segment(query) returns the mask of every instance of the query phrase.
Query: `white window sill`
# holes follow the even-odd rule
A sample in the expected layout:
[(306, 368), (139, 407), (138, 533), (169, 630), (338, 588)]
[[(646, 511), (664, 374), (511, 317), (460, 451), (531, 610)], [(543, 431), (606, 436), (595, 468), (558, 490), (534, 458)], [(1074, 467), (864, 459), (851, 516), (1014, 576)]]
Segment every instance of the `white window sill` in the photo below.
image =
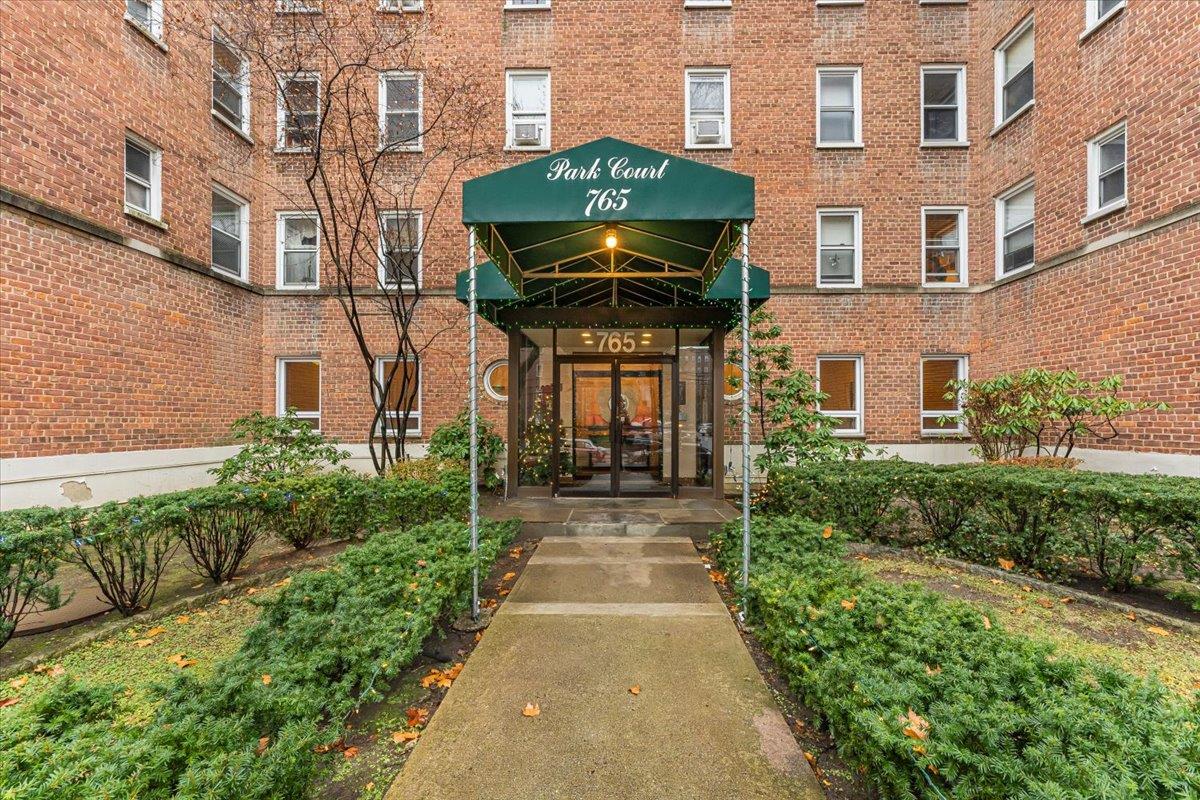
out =
[(1113, 10), (1104, 17), (1098, 20), (1079, 35), (1079, 40), (1081, 43), (1088, 39), (1097, 31), (1104, 27), (1108, 22), (1117, 17), (1124, 11), (1126, 6), (1122, 5)]
[(378, 9), (380, 13), (399, 14), (411, 13), (415, 14), (424, 13), (425, 9), (423, 4), (416, 8), (405, 8), (401, 6), (400, 7), (392, 8), (382, 7)]
[(970, 0), (919, 0), (918, 5), (967, 5)]
[(309, 154), (312, 152), (311, 148), (295, 147), (282, 147), (278, 146), (273, 150), (277, 154)]
[(303, 14), (321, 14), (322, 10), (319, 8), (282, 8), (276, 7), (276, 15)]
[(504, 150), (508, 152), (550, 152), (551, 149), (549, 145), (526, 146), (506, 145)]
[(865, 433), (860, 430), (859, 431), (839, 430), (830, 431), (835, 437), (840, 438), (852, 439), (859, 438), (865, 438)]
[(861, 6), (865, 4), (865, 0), (815, 0), (815, 6), (820, 7), (853, 6)]
[(1103, 218), (1109, 215), (1127, 208), (1127, 199), (1124, 199), (1110, 204), (1086, 215), (1080, 221), (1080, 225), (1085, 225), (1096, 220)]
[(503, 11), (547, 11), (551, 9), (551, 5), (548, 3), (540, 5), (513, 5), (507, 4), (503, 6)]
[(713, 0), (709, 1), (703, 0), (685, 0), (684, 9), (691, 8), (732, 8), (732, 0)]
[(408, 153), (419, 153), (424, 151), (422, 144), (402, 146), (395, 145), (381, 144), (379, 148), (379, 153), (395, 153), (399, 154)]
[(225, 277), (233, 279), (246, 284), (248, 280), (244, 274), (233, 272), (223, 267), (210, 262), (209, 266), (212, 271)]
[(965, 281), (951, 282), (930, 282), (922, 281), (921, 286), (922, 288), (935, 290), (940, 289), (960, 289), (967, 288), (969, 284)]
[(410, 291), (417, 291), (423, 288), (423, 284), (401, 284), (385, 282), (379, 283), (379, 288), (385, 291), (397, 290)]
[(857, 282), (852, 284), (839, 283), (835, 284), (831, 284), (818, 282), (815, 287), (819, 289), (842, 290), (858, 290), (862, 288), (861, 282)]
[(1036, 261), (1006, 272), (1004, 272), (998, 269), (996, 276), (997, 281), (1003, 280), (1032, 270), (1036, 263)]
[(320, 288), (319, 284), (278, 284), (277, 282), (276, 289), (280, 291), (294, 292), (309, 291), (314, 291)]
[(970, 147), (970, 141), (950, 141), (922, 140), (920, 144), (920, 148), (931, 149), (964, 149)]
[(864, 147), (863, 142), (839, 142), (827, 143), (817, 142), (814, 146), (818, 149), (863, 149)]
[(168, 47), (161, 37), (156, 35), (150, 30), (145, 27), (127, 12), (124, 16), (124, 20), (163, 52), (168, 52)]
[(994, 136), (1006, 128), (1015, 121), (1025, 115), (1028, 111), (1034, 107), (1035, 100), (1031, 100), (1007, 118), (998, 124), (990, 131), (989, 136)]
[(126, 215), (146, 224), (156, 227), (164, 231), (168, 231), (168, 225), (161, 220), (136, 208), (126, 205), (123, 210)]
[(959, 429), (940, 431), (926, 430), (922, 429), (921, 434), (922, 438), (940, 439), (961, 437), (965, 435), (965, 429)]
[(706, 150), (712, 151), (713, 150), (733, 150), (732, 145), (728, 143), (702, 144), (694, 143), (685, 143), (685, 150), (691, 150), (695, 151)]
[(214, 109), (211, 111), (212, 117), (249, 144), (253, 145), (254, 141), (246, 132), (228, 120)]

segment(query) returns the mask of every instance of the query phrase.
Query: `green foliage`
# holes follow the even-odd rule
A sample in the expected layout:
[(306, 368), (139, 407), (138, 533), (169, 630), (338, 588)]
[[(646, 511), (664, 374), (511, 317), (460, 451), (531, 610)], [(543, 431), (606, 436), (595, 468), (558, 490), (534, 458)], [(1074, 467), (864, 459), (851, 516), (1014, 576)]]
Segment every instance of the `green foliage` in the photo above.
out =
[[(465, 408), (452, 421), (438, 426), (429, 438), (428, 455), (433, 458), (443, 460), (450, 460), (469, 463), (470, 453), (470, 419)], [(500, 485), (500, 479), (496, 472), (495, 465), (504, 447), (503, 439), (496, 433), (492, 424), (482, 417), (477, 417), (478, 445), (477, 449), (479, 469), (484, 485), (492, 490)]]
[[(795, 689), (827, 721), (843, 757), (863, 771), (887, 800), (958, 798), (1005, 800), (1119, 798), (1176, 799), (1200, 794), (1200, 702), (1180, 699), (1158, 684), (1055, 652), (1052, 646), (1005, 632), (983, 609), (945, 598), (914, 584), (898, 586), (869, 579), (846, 559), (842, 533), (824, 539), (822, 525), (795, 518), (764, 518), (755, 522), (753, 559), (747, 601), (761, 641)], [(740, 569), (740, 530), (732, 524), (714, 539), (719, 565), (734, 577)]]
[[(464, 523), (442, 520), (406, 530), (379, 532), (362, 545), (348, 548), (329, 569), (301, 574), (275, 598), (264, 602), (260, 621), (251, 629), (241, 649), (203, 681), (184, 673), (166, 688), (154, 718), (142, 726), (115, 717), (115, 687), (86, 687), (65, 681), (30, 707), (16, 706), (0, 718), (0, 783), (15, 797), (31, 800), (137, 797), (146, 800), (187, 797), (218, 800), (308, 797), (318, 757), (313, 750), (344, 735), (346, 717), (362, 703), (379, 699), (391, 680), (410, 664), (439, 621), (464, 604), (474, 564)], [(478, 561), (489, 564), (516, 532), (517, 524), (484, 522)]]
[(232, 423), (232, 438), (242, 444), (240, 451), (209, 472), (216, 476), (219, 483), (252, 483), (310, 474), (335, 465), (349, 456), (349, 452), (338, 448), (336, 443), (325, 439), (320, 433), (313, 431), (309, 423), (297, 417), (294, 409), (289, 408), (283, 417), (265, 415), (257, 411)]
[(343, 499), (363, 478), (352, 473), (339, 471), (285, 478), (271, 482), (269, 490), (279, 495), (279, 501), (271, 505), (272, 513), (267, 515), (266, 524), (271, 534), (298, 550), (305, 549), (317, 540), (343, 538), (357, 533), (357, 515), (347, 520), (348, 510)]
[(237, 484), (219, 484), (162, 496), (161, 519), (177, 528), (178, 536), (191, 559), (194, 571), (217, 586), (233, 577), (251, 548), (268, 532), (270, 520), (284, 509), (283, 496), (267, 487)]
[(762, 510), (778, 514), (798, 514), (833, 523), (859, 540), (926, 544), (953, 555), (993, 566), (1003, 559), (1028, 572), (1061, 579), (1084, 557), (1111, 589), (1124, 592), (1132, 586), (1139, 569), (1147, 567), (1174, 569), (1191, 578), (1200, 574), (1200, 480), (1185, 478), (987, 465), (932, 466), (894, 459), (805, 465), (773, 471)]
[(1166, 403), (1127, 400), (1118, 396), (1125, 382), (1122, 375), (1114, 375), (1095, 381), (1082, 380), (1075, 371), (1052, 371), (1032, 367), (1020, 373), (999, 375), (985, 380), (963, 380), (950, 382), (947, 397), (964, 396), (963, 418), (975, 443), (974, 452), (987, 462), (1021, 456), (1032, 446), (1035, 454), (1069, 457), (1079, 437), (1090, 437), (1104, 441), (1120, 436), (1117, 422), (1130, 414), (1148, 410), (1167, 411), (1169, 407)]
[[(767, 406), (766, 390), (776, 374), (792, 372), (794, 365), (791, 345), (778, 341), (782, 334), (782, 329), (768, 310), (761, 307), (752, 312), (750, 322), (749, 374), (747, 380), (751, 401), (751, 414), (758, 417), (761, 438), (767, 436), (767, 422), (765, 410)], [(726, 363), (739, 368), (741, 364), (741, 342), (727, 354)], [(739, 372), (728, 377), (729, 385), (737, 390), (743, 387)], [(730, 429), (736, 429), (736, 424), (732, 424)]]
[(58, 588), (52, 584), (58, 565), (58, 556), (64, 543), (69, 538), (69, 531), (61, 512), (46, 506), (0, 513), (0, 619), (0, 647), (7, 643), (19, 622), (34, 610), (50, 610), (60, 607), (63, 601)]
[[(525, 423), (519, 458), (521, 485), (543, 486), (549, 484), (552, 476), (552, 460), (554, 436), (554, 418), (551, 396), (541, 395), (534, 400), (530, 415)], [(560, 424), (559, 429), (560, 441), (563, 432)], [(567, 470), (561, 464), (564, 474)]]

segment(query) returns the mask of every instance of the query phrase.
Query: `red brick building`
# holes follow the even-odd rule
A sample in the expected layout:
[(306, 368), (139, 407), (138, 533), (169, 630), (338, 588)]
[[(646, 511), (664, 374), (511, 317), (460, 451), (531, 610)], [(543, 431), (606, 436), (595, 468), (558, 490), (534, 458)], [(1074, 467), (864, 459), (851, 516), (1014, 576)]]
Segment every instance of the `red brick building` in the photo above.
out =
[[(966, 444), (937, 427), (938, 408), (921, 380), (968, 373), (972, 378), (1033, 366), (1076, 369), (1087, 378), (1123, 372), (1130, 396), (1169, 402), (1173, 411), (1139, 415), (1121, 440), (1082, 452), (1092, 467), (1200, 474), (1200, 3), (1166, 0), (792, 0), (673, 0), (637, 6), (603, 0), (382, 0), (373, 25), (423, 26), (413, 72), (471, 61), (496, 99), (480, 124), (488, 152), (458, 175), (436, 216), (421, 196), (424, 331), (441, 331), (423, 359), (415, 443), (462, 408), (466, 395), (465, 314), (454, 296), (454, 276), (466, 266), (458, 181), (608, 136), (748, 175), (757, 183), (751, 260), (771, 272), (771, 309), (803, 366), (818, 372), (847, 433), (911, 458), (966, 458)], [(320, 429), (364, 452), (373, 410), (363, 361), (323, 271), (314, 289), (305, 278), (312, 242), (295, 202), (302, 178), (272, 86), (236, 79), (237, 54), (196, 33), (196, 5), (173, 0), (1, 1), (0, 256), (3, 351), (0, 366), (0, 504), (88, 502), (198, 482), (228, 451), (229, 422), (255, 409), (274, 414), (287, 399), (319, 416)], [(429, 101), (395, 75), (396, 125)], [(508, 353), (504, 335), (482, 325), (481, 371)], [(321, 13), (320, 3), (279, 0), (280, 25), (298, 14)], [(482, 391), (484, 413), (501, 422), (508, 403)]]

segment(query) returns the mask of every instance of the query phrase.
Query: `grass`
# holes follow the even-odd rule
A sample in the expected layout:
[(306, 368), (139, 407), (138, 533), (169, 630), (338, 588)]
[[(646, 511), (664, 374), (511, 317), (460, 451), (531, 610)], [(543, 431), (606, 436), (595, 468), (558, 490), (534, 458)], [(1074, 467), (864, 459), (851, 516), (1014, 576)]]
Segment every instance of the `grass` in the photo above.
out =
[[(259, 609), (251, 600), (251, 596), (264, 597), (277, 590), (275, 586), (262, 589), (250, 589), (245, 593), (173, 616), (136, 626), (73, 651), (32, 671), (15, 676), (0, 685), (0, 700), (11, 697), (28, 702), (45, 692), (56, 679), (65, 675), (87, 680), (92, 683), (115, 684), (125, 688), (120, 711), (131, 723), (149, 720), (155, 706), (153, 687), (169, 682), (183, 668), (203, 677), (209, 674), (217, 662), (235, 652), (241, 644), (245, 633), (258, 617)], [(170, 661), (177, 654), (196, 663), (182, 667)]]
[(1063, 603), (1063, 595), (1048, 594), (1033, 588), (981, 576), (962, 570), (896, 556), (872, 556), (861, 561), (862, 567), (879, 579), (895, 583), (916, 582), (940, 593), (993, 609), (996, 618), (1010, 631), (1055, 643), (1061, 652), (1088, 659), (1093, 659), (1139, 676), (1154, 674), (1170, 689), (1185, 696), (1200, 691), (1200, 637), (1179, 628), (1165, 629), (1134, 614), (1132, 619), (1122, 612), (1076, 602)]

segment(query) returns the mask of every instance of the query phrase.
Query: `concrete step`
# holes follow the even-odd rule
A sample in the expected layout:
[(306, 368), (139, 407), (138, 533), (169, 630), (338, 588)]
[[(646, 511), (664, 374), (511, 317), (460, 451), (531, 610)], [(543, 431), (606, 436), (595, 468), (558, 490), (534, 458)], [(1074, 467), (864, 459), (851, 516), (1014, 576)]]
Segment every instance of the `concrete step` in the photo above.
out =
[(629, 522), (523, 522), (522, 529), (524, 534), (533, 537), (559, 536), (578, 537), (706, 537), (719, 528), (722, 523), (708, 522), (677, 522), (671, 523)]

